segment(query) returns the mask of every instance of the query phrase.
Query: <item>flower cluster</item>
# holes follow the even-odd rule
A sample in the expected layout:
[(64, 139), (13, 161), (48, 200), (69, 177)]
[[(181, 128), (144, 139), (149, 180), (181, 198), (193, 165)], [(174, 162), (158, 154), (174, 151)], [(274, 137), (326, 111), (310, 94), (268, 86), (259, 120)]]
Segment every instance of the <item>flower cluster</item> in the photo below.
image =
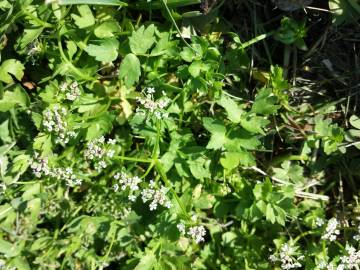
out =
[(49, 159), (40, 157), (38, 153), (36, 151), (31, 161), (30, 162), (30, 166), (33, 171), (34, 175), (39, 178), (43, 175), (47, 176), (50, 175), (51, 170), (50, 169), (48, 162), (48, 160)]
[(167, 198), (166, 194), (168, 191), (167, 187), (161, 186), (158, 188), (153, 180), (151, 180), (150, 183), (149, 188), (143, 189), (141, 193), (143, 202), (151, 201), (149, 207), (151, 211), (156, 210), (158, 206), (159, 205), (163, 206), (167, 208), (171, 208), (172, 205), (170, 200)]
[(286, 270), (290, 269), (299, 268), (303, 265), (301, 265), (300, 261), (304, 259), (304, 255), (298, 256), (298, 250), (297, 252), (298, 247), (296, 247), (291, 244), (286, 243), (281, 246), (279, 256), (273, 255), (269, 256), (270, 261), (275, 262), (280, 261), (281, 265), (281, 269)]
[(39, 178), (43, 176), (47, 176), (61, 180), (65, 181), (66, 185), (70, 186), (81, 185), (82, 181), (76, 177), (77, 176), (73, 173), (73, 169), (69, 167), (65, 168), (58, 167), (52, 168), (50, 167), (48, 163), (48, 159), (40, 157), (38, 153), (36, 151), (31, 161), (30, 166), (33, 171), (34, 175)]
[(99, 173), (102, 169), (107, 167), (106, 158), (111, 158), (115, 155), (115, 151), (111, 146), (115, 144), (116, 141), (114, 139), (110, 139), (106, 142), (104, 137), (102, 135), (102, 137), (92, 140), (86, 145), (86, 150), (85, 148), (84, 155), (85, 159), (89, 160), (94, 162), (94, 167)]
[(26, 52), (27, 56), (31, 61), (34, 66), (39, 53), (41, 52), (41, 45), (39, 41), (37, 40), (36, 40), (32, 42), (26, 47)]
[(82, 181), (81, 179), (77, 178), (75, 174), (73, 173), (73, 169), (69, 167), (65, 168), (54, 168), (52, 172), (51, 171), (51, 176), (60, 180), (62, 180), (66, 182), (66, 185), (71, 186), (81, 185)]
[(206, 231), (204, 227), (205, 226), (193, 226), (192, 228), (191, 226), (188, 232), (188, 235), (195, 240), (196, 243), (199, 243), (204, 241), (205, 240), (204, 237), (206, 235)]
[(358, 226), (357, 230), (357, 234), (353, 236), (353, 239), (356, 241), (360, 241), (360, 226)]
[(77, 82), (75, 81), (71, 83), (65, 82), (62, 83), (59, 88), (61, 92), (65, 92), (65, 96), (67, 100), (73, 101), (77, 99), (81, 95), (81, 91)]
[(337, 236), (341, 233), (340, 232), (338, 228), (338, 222), (336, 218), (331, 218), (328, 222), (328, 223), (326, 227), (324, 235), (323, 234), (322, 239), (331, 241), (331, 242), (336, 240)]
[(53, 109), (48, 109), (44, 112), (42, 124), (47, 132), (55, 134), (57, 136), (55, 140), (56, 143), (61, 143), (66, 144), (68, 143), (70, 138), (76, 137), (76, 133), (73, 131), (69, 131), (67, 122), (64, 120), (67, 115), (67, 110), (63, 107), (59, 107), (58, 105), (54, 105)]
[(139, 190), (139, 186), (138, 186), (142, 181), (138, 176), (130, 177), (128, 177), (125, 173), (121, 172), (114, 175), (114, 178), (119, 181), (119, 183), (114, 185), (114, 190), (117, 191), (119, 190), (119, 185), (120, 183), (121, 189), (121, 190), (125, 191), (128, 187), (130, 190), (130, 195), (128, 196), (129, 200), (133, 202), (135, 201), (137, 197), (133, 192)]
[(340, 259), (341, 263), (338, 265), (337, 270), (352, 269), (360, 269), (358, 268), (360, 265), (360, 251), (358, 251), (353, 247), (349, 245), (347, 245), (346, 248), (347, 255), (343, 256), (340, 257)]
[(315, 219), (315, 223), (317, 227), (322, 227), (325, 223), (323, 219), (318, 217)]
[(137, 100), (143, 107), (142, 109), (138, 108), (137, 107), (137, 112), (154, 115), (157, 119), (160, 119), (168, 117), (168, 113), (165, 110), (169, 103), (169, 102), (165, 95), (165, 97), (158, 100), (155, 100), (154, 96), (155, 90), (154, 88), (151, 87), (147, 88), (143, 91), (145, 97), (138, 97)]
[(184, 224), (182, 223), (177, 224), (177, 226), (180, 233), (184, 235), (188, 235), (197, 243), (199, 243), (205, 241), (206, 230), (205, 230), (204, 226), (200, 225), (198, 226), (194, 226), (190, 227), (188, 231), (186, 233), (186, 228)]

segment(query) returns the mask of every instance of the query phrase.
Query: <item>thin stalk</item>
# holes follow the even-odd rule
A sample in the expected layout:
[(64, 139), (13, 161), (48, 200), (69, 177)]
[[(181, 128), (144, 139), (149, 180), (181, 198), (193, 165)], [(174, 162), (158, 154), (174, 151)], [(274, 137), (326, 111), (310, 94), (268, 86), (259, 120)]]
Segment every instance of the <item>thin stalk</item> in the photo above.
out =
[(113, 160), (124, 160), (137, 162), (144, 163), (152, 163), (153, 161), (153, 159), (146, 159), (133, 157), (119, 156), (115, 156), (114, 155)]
[(172, 186), (168, 178), (167, 177), (163, 167), (161, 163), (157, 160), (155, 162), (155, 167), (158, 172), (159, 173), (167, 188), (168, 188), (175, 199), (181, 210), (184, 216), (190, 221), (191, 219), (190, 215), (187, 212), (185, 207), (180, 199), (172, 187)]
[(198, 55), (200, 53), (195, 49), (186, 41), (182, 35), (182, 34), (175, 20), (172, 15), (170, 10), (165, 0), (161, 0), (162, 5), (164, 6), (165, 10), (167, 13), (172, 23), (176, 29), (180, 37), (186, 46), (190, 48), (192, 50)]

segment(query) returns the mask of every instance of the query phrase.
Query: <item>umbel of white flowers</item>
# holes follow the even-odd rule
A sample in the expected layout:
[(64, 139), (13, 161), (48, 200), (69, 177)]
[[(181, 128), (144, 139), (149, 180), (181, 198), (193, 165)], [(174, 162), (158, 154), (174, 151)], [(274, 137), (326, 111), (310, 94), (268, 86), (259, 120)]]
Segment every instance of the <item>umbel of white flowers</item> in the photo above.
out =
[(111, 146), (115, 144), (117, 142), (113, 139), (109, 139), (106, 143), (104, 136), (101, 137), (93, 140), (87, 143), (86, 148), (84, 151), (84, 155), (85, 159), (89, 160), (94, 162), (94, 168), (99, 172), (103, 169), (107, 167), (106, 158), (111, 158), (114, 156), (115, 152), (112, 148)]
[(81, 93), (81, 91), (77, 82), (75, 81), (71, 83), (63, 82), (59, 87), (60, 91), (65, 93), (65, 96), (67, 100), (74, 101), (80, 97)]
[(188, 231), (186, 233), (186, 228), (184, 224), (182, 223), (180, 223), (176, 225), (181, 234), (186, 235), (186, 234), (190, 236), (196, 243), (199, 243), (205, 241), (205, 237), (206, 233), (205, 227), (201, 225), (197, 226), (194, 226), (190, 227)]
[(336, 218), (331, 218), (328, 222), (326, 227), (325, 232), (322, 237), (322, 239), (331, 241), (331, 242), (335, 241), (337, 237), (340, 233), (339, 229), (338, 228), (338, 222)]
[(121, 189), (121, 190), (125, 191), (128, 187), (130, 189), (130, 193), (128, 197), (129, 200), (133, 202), (135, 201), (137, 197), (134, 193), (135, 191), (139, 190), (139, 186), (138, 186), (142, 181), (138, 176), (130, 177), (129, 177), (123, 172), (120, 173), (116, 173), (113, 178), (119, 181), (119, 183), (114, 185), (114, 190), (117, 191), (119, 190), (119, 185), (120, 183)]
[(160, 188), (156, 187), (156, 183), (152, 180), (151, 180), (148, 188), (143, 189), (141, 193), (143, 202), (151, 201), (149, 208), (152, 211), (157, 209), (158, 205), (159, 205), (163, 206), (167, 208), (171, 208), (172, 205), (170, 200), (167, 198), (166, 194), (169, 190), (167, 188), (161, 185)]
[(304, 259), (304, 255), (298, 256), (298, 247), (294, 247), (292, 243), (286, 243), (281, 246), (278, 256), (272, 254), (269, 258), (271, 262), (275, 262), (279, 261), (281, 264), (281, 269), (286, 270), (298, 268), (302, 267), (300, 261)]
[(142, 113), (148, 115), (153, 115), (158, 119), (162, 119), (168, 117), (168, 113), (165, 110), (169, 103), (169, 101), (165, 94), (164, 97), (163, 97), (157, 100), (155, 100), (154, 93), (155, 93), (155, 89), (151, 87), (147, 87), (143, 92), (145, 97), (139, 97), (137, 98), (137, 102), (141, 104), (143, 108), (137, 108), (137, 113)]
[(38, 153), (35, 152), (35, 153), (31, 161), (30, 166), (33, 171), (34, 175), (39, 178), (43, 176), (47, 177), (46, 176), (54, 178), (60, 180), (65, 181), (66, 185), (69, 186), (81, 185), (82, 181), (81, 179), (77, 178), (77, 177), (74, 173), (72, 168), (68, 167), (65, 168), (59, 167), (50, 168), (49, 163), (48, 165), (48, 160), (49, 159), (40, 157)]
[(55, 141), (55, 143), (60, 143), (67, 144), (71, 138), (75, 137), (76, 135), (75, 131), (68, 130), (68, 125), (65, 119), (67, 115), (67, 110), (63, 107), (58, 106), (60, 105), (54, 105), (52, 109), (47, 109), (43, 114), (43, 119), (42, 124), (46, 131), (50, 133), (52, 133), (56, 136)]

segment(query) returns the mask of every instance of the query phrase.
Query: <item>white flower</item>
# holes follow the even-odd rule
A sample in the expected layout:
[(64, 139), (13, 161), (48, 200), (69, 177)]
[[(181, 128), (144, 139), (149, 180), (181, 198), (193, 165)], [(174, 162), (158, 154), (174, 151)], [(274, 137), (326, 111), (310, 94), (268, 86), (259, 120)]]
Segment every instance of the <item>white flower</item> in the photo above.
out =
[(71, 130), (68, 130), (68, 125), (66, 121), (67, 110), (63, 107), (60, 108), (58, 105), (54, 105), (52, 109), (48, 109), (43, 112), (43, 119), (42, 124), (44, 128), (47, 132), (52, 133), (57, 136), (56, 137), (55, 142), (58, 143), (67, 144), (69, 141), (69, 139), (76, 136), (75, 132)]
[(60, 84), (59, 88), (61, 92), (65, 92), (65, 96), (67, 100), (73, 101), (80, 97), (81, 93), (81, 91), (77, 82), (75, 81), (70, 84), (66, 82), (64, 82), (61, 84)]
[(150, 95), (155, 93), (155, 89), (152, 87), (148, 87), (147, 89), (147, 93), (150, 94)]
[(129, 195), (128, 198), (130, 201), (135, 202), (137, 197), (134, 195)]
[(116, 183), (113, 187), (115, 192), (117, 192), (119, 188), (119, 185), (117, 184)]
[(168, 117), (168, 113), (165, 110), (169, 103), (169, 99), (165, 96), (159, 99), (160, 100), (155, 100), (153, 94), (155, 93), (155, 89), (153, 88), (147, 88), (142, 92), (144, 93), (144, 97), (138, 97), (136, 102), (140, 103), (143, 108), (137, 108), (136, 111), (137, 113), (154, 115), (157, 119), (162, 119)]
[(318, 217), (317, 217), (315, 221), (316, 226), (320, 227), (324, 225), (325, 223), (323, 219)]
[(190, 227), (189, 232), (188, 230), (188, 235), (190, 235), (195, 241), (197, 243), (203, 242), (205, 240), (204, 237), (206, 235), (206, 231), (204, 227), (204, 226), (199, 225), (201, 226), (196, 226)]
[(45, 3), (46, 5), (54, 3), (58, 3), (60, 1), (58, 0), (45, 0)]
[(181, 234), (185, 234), (186, 233), (185, 229), (185, 225), (183, 223), (179, 223), (178, 225), (177, 223), (177, 227), (179, 231)]
[(151, 201), (149, 208), (152, 211), (157, 209), (158, 205), (159, 205), (163, 206), (167, 208), (171, 208), (172, 206), (171, 201), (167, 198), (166, 194), (169, 190), (163, 186), (161, 186), (159, 190), (155, 187), (153, 181), (150, 186), (150, 188), (144, 189), (143, 189), (141, 193), (143, 202)]
[(38, 153), (35, 153), (33, 158), (32, 158), (30, 166), (32, 169), (36, 177), (48, 176), (54, 178), (64, 181), (65, 181), (66, 185), (69, 186), (81, 185), (82, 181), (82, 180), (77, 178), (73, 171), (74, 170), (70, 167), (62, 168), (63, 167), (58, 167), (50, 168), (47, 158), (41, 158)]
[(107, 155), (107, 157), (112, 158), (114, 156), (115, 152), (114, 150), (108, 150)]
[(304, 256), (298, 256), (298, 250), (297, 252), (298, 247), (296, 247), (291, 244), (286, 243), (281, 246), (280, 251), (278, 256), (274, 255), (274, 254), (269, 257), (269, 259), (272, 263), (277, 261), (281, 262), (281, 269), (286, 270), (290, 269), (299, 268), (303, 265), (298, 261), (304, 260)]
[(132, 191), (140, 190), (138, 185), (143, 181), (137, 176), (132, 177), (128, 177), (125, 173), (121, 172), (123, 173), (118, 173), (114, 175), (114, 177), (116, 180), (120, 179), (119, 182), (121, 185), (122, 190), (124, 190), (127, 188), (128, 188)]
[(357, 233), (357, 234), (353, 236), (353, 239), (356, 241), (360, 241), (360, 226), (358, 226)]
[(100, 172), (102, 169), (107, 167), (107, 164), (105, 159), (106, 157), (111, 158), (115, 155), (115, 150), (111, 149), (112, 145), (112, 144), (108, 143), (111, 142), (110, 139), (107, 144), (106, 142), (105, 144), (105, 139), (103, 136), (99, 138), (92, 140), (91, 141), (87, 143), (86, 148), (84, 151), (84, 157), (88, 160), (95, 162), (94, 168)]
[(326, 227), (324, 235), (321, 237), (322, 239), (331, 241), (331, 242), (336, 240), (337, 236), (341, 233), (340, 232), (337, 228), (338, 226), (338, 222), (336, 218), (331, 218), (328, 222), (327, 227)]
[(108, 144), (113, 145), (117, 144), (116, 143), (116, 140), (114, 139), (108, 139)]
[(341, 256), (340, 259), (341, 263), (337, 268), (337, 270), (348, 269), (360, 269), (358, 268), (360, 265), (360, 251), (357, 251), (353, 246), (349, 245), (347, 245), (345, 249), (346, 249), (347, 255)]
[(43, 176), (42, 175), (48, 176), (50, 173), (50, 168), (48, 164), (48, 160), (49, 159), (40, 157), (38, 153), (35, 152), (34, 156), (31, 161), (30, 166), (33, 171), (34, 175), (39, 178)]

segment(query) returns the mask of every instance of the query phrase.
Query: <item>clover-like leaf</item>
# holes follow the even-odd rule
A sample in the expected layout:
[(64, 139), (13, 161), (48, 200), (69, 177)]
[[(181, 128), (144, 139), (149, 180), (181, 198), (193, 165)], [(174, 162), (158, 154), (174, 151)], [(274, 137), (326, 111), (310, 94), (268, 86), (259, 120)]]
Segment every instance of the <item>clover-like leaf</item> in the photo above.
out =
[(135, 30), (129, 38), (129, 45), (132, 52), (137, 55), (145, 54), (153, 45), (155, 41), (155, 35), (154, 37), (155, 30), (155, 26), (152, 24), (145, 29), (144, 25), (140, 27), (136, 32)]
[(94, 57), (97, 61), (106, 62), (111, 62), (115, 60), (118, 56), (118, 52), (119, 42), (114, 38), (108, 38), (110, 39), (106, 39), (99, 41), (99, 45), (93, 44), (88, 45), (85, 49), (86, 52), (90, 55)]
[(141, 75), (140, 61), (139, 60), (136, 55), (135, 55), (131, 53), (126, 55), (122, 62), (120, 66), (119, 74), (119, 78), (124, 80), (125, 84), (128, 88), (131, 87), (134, 83), (138, 82)]
[(24, 70), (25, 68), (23, 64), (19, 61), (15, 59), (8, 59), (3, 62), (0, 67), (0, 81), (2, 81), (6, 83), (12, 83), (14, 82), (12, 76), (14, 76), (17, 80), (21, 80), (24, 74)]
[(91, 26), (95, 24), (95, 19), (90, 8), (86, 5), (79, 5), (81, 6), (77, 6), (78, 11), (80, 15), (72, 14), (71, 16), (74, 20), (76, 25), (80, 28), (85, 28)]

